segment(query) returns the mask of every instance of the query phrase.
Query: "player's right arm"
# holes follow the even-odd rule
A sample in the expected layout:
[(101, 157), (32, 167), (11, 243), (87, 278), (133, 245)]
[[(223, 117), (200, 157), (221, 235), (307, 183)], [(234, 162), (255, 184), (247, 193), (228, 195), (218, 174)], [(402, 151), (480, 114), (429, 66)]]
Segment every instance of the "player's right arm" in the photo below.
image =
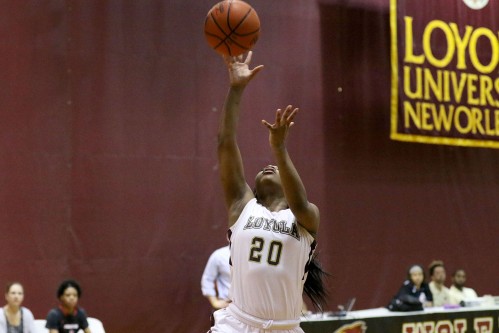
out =
[(254, 197), (252, 190), (246, 182), (244, 175), (244, 169), (242, 159), (239, 148), (237, 144), (237, 128), (240, 110), (240, 105), (243, 93), (248, 82), (264, 67), (260, 65), (251, 70), (249, 68), (252, 53), (250, 52), (244, 62), (242, 56), (236, 57), (226, 57), (224, 58), (228, 68), (230, 81), (230, 88), (224, 104), (218, 132), (218, 156), (221, 180), (226, 206), (228, 210), (229, 220), (229, 227), (235, 223), (247, 202)]

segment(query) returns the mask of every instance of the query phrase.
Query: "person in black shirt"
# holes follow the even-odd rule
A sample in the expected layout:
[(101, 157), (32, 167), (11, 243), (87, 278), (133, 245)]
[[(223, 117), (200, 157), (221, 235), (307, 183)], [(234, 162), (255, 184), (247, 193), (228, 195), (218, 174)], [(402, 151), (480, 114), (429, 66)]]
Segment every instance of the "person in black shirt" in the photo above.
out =
[(425, 281), (425, 276), (423, 267), (420, 265), (412, 265), (409, 269), (408, 274), (408, 278), (400, 288), (398, 292), (387, 307), (390, 311), (412, 311), (423, 310), (423, 307), (429, 307), (433, 306), (433, 296), (428, 285)]
[(87, 319), (87, 316), (85, 311), (77, 306), (78, 300), (81, 296), (81, 289), (78, 283), (73, 280), (67, 280), (62, 282), (57, 291), (57, 296), (60, 302), (59, 306), (50, 310), (47, 316), (46, 323), (46, 328), (49, 329), (49, 333), (76, 333), (81, 329), (86, 333), (91, 333)]

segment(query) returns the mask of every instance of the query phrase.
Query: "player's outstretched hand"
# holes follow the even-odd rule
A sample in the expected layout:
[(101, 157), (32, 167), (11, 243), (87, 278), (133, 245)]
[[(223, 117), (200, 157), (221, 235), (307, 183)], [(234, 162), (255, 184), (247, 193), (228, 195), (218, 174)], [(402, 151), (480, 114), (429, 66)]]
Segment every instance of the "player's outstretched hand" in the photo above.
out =
[(257, 66), (253, 69), (249, 69), (249, 65), (251, 61), (252, 55), (252, 51), (249, 51), (245, 60), (242, 55), (236, 56), (238, 57), (223, 56), (226, 64), (228, 68), (230, 81), (231, 86), (236, 87), (242, 87), (246, 86), (251, 79), (265, 66), (261, 65)]
[(289, 129), (291, 127), (294, 125), (294, 119), (299, 110), (298, 108), (294, 108), (290, 104), (283, 110), (277, 108), (274, 125), (265, 120), (262, 120), (262, 124), (266, 126), (269, 130), (269, 142), (271, 146), (275, 148), (279, 148), (285, 145), (285, 142), (288, 135)]

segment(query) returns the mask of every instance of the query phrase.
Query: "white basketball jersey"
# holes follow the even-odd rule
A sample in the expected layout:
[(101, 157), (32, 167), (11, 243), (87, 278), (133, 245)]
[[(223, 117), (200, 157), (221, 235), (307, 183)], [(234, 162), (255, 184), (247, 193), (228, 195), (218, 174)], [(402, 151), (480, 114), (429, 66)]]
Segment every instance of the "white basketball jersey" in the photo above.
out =
[(231, 248), (232, 275), (230, 292), (229, 296), (234, 304), (244, 312), (263, 319), (282, 320), (299, 319), (302, 307), (302, 299), (303, 286), (306, 279), (306, 266), (312, 254), (312, 244), (314, 240), (308, 231), (298, 224), (295, 217), (290, 209), (272, 212), (252, 199), (247, 204), (236, 222), (230, 229), (229, 233)]

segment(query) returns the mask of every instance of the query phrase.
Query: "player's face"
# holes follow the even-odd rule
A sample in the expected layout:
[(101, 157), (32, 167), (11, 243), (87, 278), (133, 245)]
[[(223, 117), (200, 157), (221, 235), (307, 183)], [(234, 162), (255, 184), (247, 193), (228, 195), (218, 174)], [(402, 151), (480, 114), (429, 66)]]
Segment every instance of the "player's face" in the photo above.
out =
[(77, 306), (78, 298), (78, 293), (76, 289), (72, 287), (68, 287), (61, 296), (60, 299), (61, 303), (66, 307), (72, 309)]
[(23, 288), (20, 284), (15, 284), (10, 287), (9, 291), (5, 294), (5, 297), (7, 304), (14, 306), (20, 306), (24, 298), (24, 293)]
[(277, 167), (278, 166), (271, 165), (267, 165), (258, 173), (255, 180), (257, 183), (262, 181), (265, 179), (272, 179), (279, 180), (279, 184), (280, 182), (279, 171)]
[(278, 169), (277, 166), (271, 165), (267, 165), (257, 174), (255, 180), (255, 184), (256, 192), (260, 194), (260, 196), (266, 192), (266, 188), (278, 186), (276, 187), (282, 187)]

